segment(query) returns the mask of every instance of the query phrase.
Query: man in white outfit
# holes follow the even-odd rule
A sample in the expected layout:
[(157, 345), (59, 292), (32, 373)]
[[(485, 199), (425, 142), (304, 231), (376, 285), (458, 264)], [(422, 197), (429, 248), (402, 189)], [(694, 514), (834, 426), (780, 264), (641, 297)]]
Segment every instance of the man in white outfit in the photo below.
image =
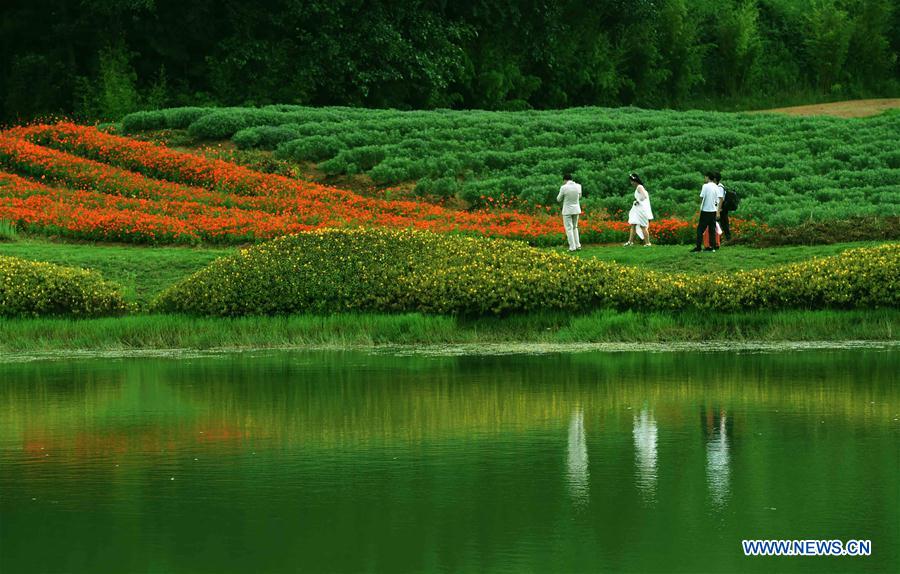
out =
[(579, 201), (582, 195), (582, 189), (581, 185), (573, 181), (571, 174), (567, 173), (563, 175), (564, 183), (561, 187), (556, 201), (562, 202), (562, 216), (570, 252), (581, 249), (578, 227), (578, 221), (581, 210)]

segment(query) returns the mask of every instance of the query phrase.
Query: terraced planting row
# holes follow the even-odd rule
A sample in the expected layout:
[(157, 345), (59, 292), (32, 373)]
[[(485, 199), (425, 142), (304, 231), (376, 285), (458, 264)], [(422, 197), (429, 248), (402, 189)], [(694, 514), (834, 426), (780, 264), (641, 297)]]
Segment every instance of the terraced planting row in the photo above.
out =
[(571, 169), (584, 186), (586, 209), (618, 216), (630, 206), (631, 189), (626, 176), (634, 170), (643, 176), (659, 213), (690, 217), (695, 213), (702, 172), (712, 169), (723, 172), (724, 182), (742, 194), (741, 216), (784, 227), (810, 220), (836, 220), (856, 217), (900, 215), (900, 115), (890, 114), (867, 119), (638, 110), (631, 108), (581, 108), (545, 112), (409, 111), (271, 106), (263, 108), (180, 108), (131, 114), (122, 121), (125, 132), (185, 128), (196, 141), (231, 139), (239, 148), (273, 150), (276, 156), (300, 162), (313, 161), (327, 176), (367, 173), (376, 184), (386, 186), (415, 180), (417, 193), (428, 196), (457, 197), (477, 207), (514, 198), (523, 205), (553, 205), (561, 172)]
[[(300, 231), (330, 227), (372, 227), (425, 229), (437, 232), (523, 239), (535, 244), (553, 244), (561, 242), (561, 220), (554, 216), (506, 211), (457, 211), (422, 202), (386, 200), (362, 197), (351, 192), (271, 174), (260, 173), (244, 167), (106, 133), (95, 128), (66, 123), (15, 128), (0, 133), (0, 220), (14, 221), (19, 228), (41, 234), (141, 243), (245, 243)], [(585, 241), (619, 241), (628, 225), (587, 217), (583, 225)], [(683, 220), (659, 220), (654, 230), (658, 242), (680, 242), (690, 234), (690, 225)]]

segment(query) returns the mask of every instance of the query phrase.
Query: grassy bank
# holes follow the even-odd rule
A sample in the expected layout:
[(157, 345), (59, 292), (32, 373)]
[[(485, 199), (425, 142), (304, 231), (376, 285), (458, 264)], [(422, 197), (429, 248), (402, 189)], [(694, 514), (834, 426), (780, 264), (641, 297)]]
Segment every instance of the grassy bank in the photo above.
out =
[(879, 242), (857, 242), (855, 243), (840, 243), (828, 245), (758, 248), (741, 245), (727, 245), (715, 253), (690, 253), (692, 246), (667, 245), (663, 246), (655, 245), (650, 248), (645, 248), (641, 246), (623, 247), (619, 244), (612, 246), (588, 246), (576, 253), (579, 257), (587, 257), (664, 272), (711, 273), (724, 273), (770, 267), (783, 264), (805, 261), (815, 257), (823, 257), (836, 255), (850, 248), (876, 246)]
[(552, 343), (614, 342), (785, 341), (895, 340), (900, 325), (900, 310), (872, 310), (868, 311), (793, 311), (758, 313), (710, 314), (693, 312), (671, 313), (645, 313), (601, 311), (583, 315), (548, 313), (470, 320), (446, 316), (429, 316), (418, 314), (340, 314), (328, 316), (308, 315), (230, 319), (200, 318), (171, 315), (153, 315), (83, 320), (55, 319), (17, 319), (0, 321), (0, 353), (81, 350), (257, 348), (277, 348), (319, 345), (350, 347), (403, 344)]
[(154, 247), (84, 243), (55, 242), (37, 238), (28, 238), (13, 242), (0, 244), (0, 254), (36, 261), (43, 261), (67, 266), (88, 268), (99, 272), (107, 279), (121, 284), (125, 289), (125, 299), (143, 306), (160, 291), (202, 268), (218, 257), (234, 253), (234, 249), (224, 248)]
[[(30, 237), (7, 243), (0, 242), (0, 254), (31, 260), (92, 269), (98, 271), (106, 278), (125, 286), (125, 299), (143, 306), (160, 291), (204, 267), (218, 257), (234, 253), (236, 248), (206, 247), (152, 247), (85, 243), (55, 242), (40, 238)], [(697, 273), (701, 272), (722, 273), (761, 268), (807, 260), (811, 258), (835, 255), (849, 248), (871, 246), (878, 243), (841, 243), (831, 245), (765, 248), (754, 248), (741, 245), (729, 246), (716, 253), (691, 254), (686, 246), (623, 247), (618, 244), (611, 246), (588, 246), (576, 255), (629, 265), (657, 271)]]

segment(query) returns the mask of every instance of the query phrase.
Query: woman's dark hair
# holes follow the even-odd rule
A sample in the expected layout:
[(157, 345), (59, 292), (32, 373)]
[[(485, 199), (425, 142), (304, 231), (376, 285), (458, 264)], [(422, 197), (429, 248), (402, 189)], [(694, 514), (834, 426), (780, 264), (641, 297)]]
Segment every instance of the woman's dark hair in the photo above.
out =
[(717, 171), (715, 171), (712, 178), (715, 183), (720, 183), (721, 177), (721, 173)]
[(716, 180), (716, 172), (714, 171), (708, 171), (704, 174), (709, 180), (714, 181)]
[(640, 177), (636, 173), (632, 173), (628, 176), (630, 181), (638, 183), (639, 185), (643, 185), (643, 183)]
[(563, 177), (564, 180), (568, 181), (572, 180), (572, 174), (569, 172), (564, 172)]

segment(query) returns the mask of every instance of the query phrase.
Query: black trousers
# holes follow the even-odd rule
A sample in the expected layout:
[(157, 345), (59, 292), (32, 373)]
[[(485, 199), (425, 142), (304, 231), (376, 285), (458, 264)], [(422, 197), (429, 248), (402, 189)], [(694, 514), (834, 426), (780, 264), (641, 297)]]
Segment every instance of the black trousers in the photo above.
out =
[(723, 208), (720, 213), (720, 217), (719, 221), (723, 232), (722, 236), (727, 240), (731, 239), (729, 220), (729, 212)]
[(703, 240), (703, 233), (708, 229), (710, 229), (710, 247), (714, 249), (718, 249), (718, 237), (716, 231), (716, 212), (701, 211), (697, 231), (696, 248), (702, 248)]
[[(731, 239), (729, 221), (728, 214), (729, 212), (725, 210), (721, 210), (720, 215), (719, 222), (722, 229), (722, 237), (727, 240)], [(712, 226), (707, 232), (710, 239), (710, 245), (714, 244), (713, 243), (713, 236), (716, 235), (715, 230), (715, 226)]]

